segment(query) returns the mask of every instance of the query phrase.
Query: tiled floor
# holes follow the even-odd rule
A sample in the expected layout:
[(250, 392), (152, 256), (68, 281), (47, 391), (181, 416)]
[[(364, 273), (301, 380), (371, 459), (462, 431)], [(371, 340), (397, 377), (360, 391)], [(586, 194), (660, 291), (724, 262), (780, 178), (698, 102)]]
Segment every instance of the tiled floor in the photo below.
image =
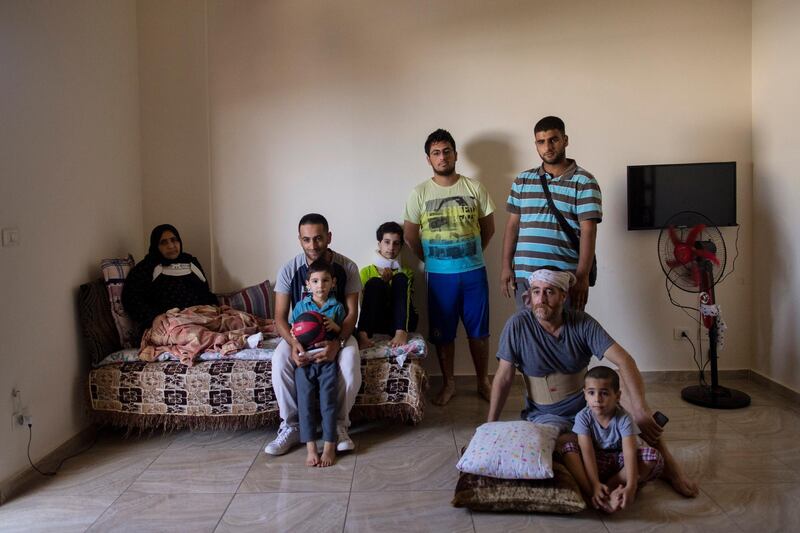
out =
[[(450, 505), (457, 477), (455, 467), (458, 451), (469, 439), (475, 427), (484, 421), (488, 405), (465, 386), (447, 408), (428, 406), (424, 422), (417, 426), (376, 424), (355, 427), (356, 452), (341, 456), (333, 468), (313, 469), (303, 466), (304, 450), (300, 448), (281, 458), (264, 455), (263, 445), (274, 436), (274, 430), (219, 433), (181, 433), (128, 440), (107, 432), (89, 452), (68, 461), (59, 473), (0, 507), (0, 531), (260, 531), (321, 531), (438, 532), (531, 531), (630, 532), (649, 531), (800, 531), (800, 406), (776, 396), (763, 387), (748, 381), (731, 381), (724, 384), (752, 394), (753, 405), (745, 410), (715, 411), (692, 406), (680, 400), (681, 383), (648, 384), (648, 400), (671, 418), (666, 430), (674, 455), (700, 484), (702, 491), (697, 499), (682, 499), (660, 480), (643, 488), (632, 508), (610, 517), (588, 511), (575, 516), (474, 513)], [(509, 400), (503, 418), (516, 419), (522, 393), (517, 390)]]

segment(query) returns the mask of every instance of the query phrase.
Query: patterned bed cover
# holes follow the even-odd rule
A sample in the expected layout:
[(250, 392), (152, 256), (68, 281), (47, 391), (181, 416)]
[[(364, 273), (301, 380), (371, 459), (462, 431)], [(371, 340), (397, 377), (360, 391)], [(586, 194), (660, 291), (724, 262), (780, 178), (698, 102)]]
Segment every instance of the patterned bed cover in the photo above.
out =
[[(95, 421), (126, 427), (130, 430), (194, 428), (199, 429), (232, 429), (261, 427), (279, 422), (278, 409), (271, 381), (271, 355), (274, 345), (265, 349), (245, 350), (241, 357), (216, 357), (212, 354), (188, 368), (174, 359), (149, 363), (135, 359), (135, 350), (123, 350), (107, 357), (89, 375), (90, 408)], [(419, 360), (428, 353), (422, 336), (414, 333), (405, 348), (392, 349), (387, 346), (388, 336), (371, 349), (362, 351), (361, 367), (363, 380), (351, 417), (355, 420), (385, 418), (418, 423), (423, 417), (426, 374)]]

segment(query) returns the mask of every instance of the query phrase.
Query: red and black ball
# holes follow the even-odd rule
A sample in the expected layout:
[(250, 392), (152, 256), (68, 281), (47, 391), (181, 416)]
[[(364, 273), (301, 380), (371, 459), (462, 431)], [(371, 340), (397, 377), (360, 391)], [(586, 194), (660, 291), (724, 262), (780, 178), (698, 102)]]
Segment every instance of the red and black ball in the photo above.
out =
[(324, 325), (324, 316), (318, 312), (312, 311), (307, 311), (298, 316), (292, 325), (292, 333), (305, 349), (309, 349), (315, 344), (326, 339), (326, 331)]

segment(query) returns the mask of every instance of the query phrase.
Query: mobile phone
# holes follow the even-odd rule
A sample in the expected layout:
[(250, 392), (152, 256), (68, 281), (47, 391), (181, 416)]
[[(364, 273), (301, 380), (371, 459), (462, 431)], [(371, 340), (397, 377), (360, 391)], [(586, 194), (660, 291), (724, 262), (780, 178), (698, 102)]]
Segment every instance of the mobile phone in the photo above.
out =
[(668, 417), (659, 411), (657, 411), (653, 413), (653, 418), (657, 424), (661, 427), (664, 427), (667, 423), (669, 421)]
[(321, 352), (324, 351), (324, 348), (314, 348), (316, 349), (311, 349), (304, 352), (302, 353), (305, 355), (301, 355), (301, 358), (306, 359), (310, 359), (312, 358)]

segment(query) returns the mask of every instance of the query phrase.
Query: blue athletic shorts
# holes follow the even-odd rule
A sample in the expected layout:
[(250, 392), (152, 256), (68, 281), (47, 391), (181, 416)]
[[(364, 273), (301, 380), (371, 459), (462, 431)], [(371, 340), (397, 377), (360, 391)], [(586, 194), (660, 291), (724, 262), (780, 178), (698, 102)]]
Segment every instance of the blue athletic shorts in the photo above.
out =
[(482, 267), (468, 272), (452, 274), (427, 273), (429, 333), (431, 342), (435, 344), (447, 344), (455, 340), (459, 319), (463, 322), (468, 338), (473, 339), (485, 338), (489, 336), (489, 306), (488, 283), (486, 269)]

